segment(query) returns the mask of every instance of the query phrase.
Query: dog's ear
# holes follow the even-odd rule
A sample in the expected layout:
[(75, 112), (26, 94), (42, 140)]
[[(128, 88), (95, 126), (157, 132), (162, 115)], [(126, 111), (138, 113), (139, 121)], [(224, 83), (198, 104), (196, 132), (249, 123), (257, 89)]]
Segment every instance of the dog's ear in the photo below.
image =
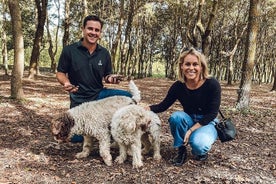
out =
[(54, 135), (56, 139), (66, 141), (69, 135), (71, 129), (74, 125), (74, 120), (72, 116), (67, 112), (65, 112), (60, 116), (56, 118), (52, 121), (52, 132)]
[(51, 131), (53, 135), (55, 135), (59, 134), (59, 133), (61, 129), (60, 122), (59, 120), (61, 116), (60, 115), (56, 117), (54, 117), (54, 118), (51, 122)]
[(146, 119), (144, 122), (146, 123), (142, 123), (140, 126), (143, 132), (145, 132), (148, 128), (151, 122), (151, 120), (150, 119)]
[(122, 125), (124, 129), (125, 129), (127, 133), (131, 133), (135, 132), (136, 128), (136, 118), (132, 116), (133, 117), (128, 117), (128, 121), (125, 121)]
[(144, 113), (140, 113), (137, 117), (136, 122), (137, 126), (142, 128), (140, 129), (145, 132), (148, 128), (151, 122), (151, 118), (148, 114)]

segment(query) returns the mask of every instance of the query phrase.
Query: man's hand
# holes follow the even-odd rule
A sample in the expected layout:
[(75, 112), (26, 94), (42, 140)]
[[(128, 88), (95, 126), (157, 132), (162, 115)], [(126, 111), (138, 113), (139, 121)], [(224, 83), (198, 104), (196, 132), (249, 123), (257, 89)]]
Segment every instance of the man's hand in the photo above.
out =
[(112, 74), (107, 76), (106, 75), (105, 80), (107, 83), (118, 84), (125, 78), (123, 77), (125, 76), (116, 74)]
[(64, 90), (70, 92), (70, 93), (74, 93), (78, 91), (79, 86), (75, 86), (69, 83), (65, 83), (64, 86)]
[(70, 93), (74, 93), (78, 91), (79, 86), (75, 86), (71, 84), (68, 78), (66, 73), (61, 72), (57, 72), (56, 75), (56, 77), (60, 84), (62, 85), (64, 90), (70, 92)]

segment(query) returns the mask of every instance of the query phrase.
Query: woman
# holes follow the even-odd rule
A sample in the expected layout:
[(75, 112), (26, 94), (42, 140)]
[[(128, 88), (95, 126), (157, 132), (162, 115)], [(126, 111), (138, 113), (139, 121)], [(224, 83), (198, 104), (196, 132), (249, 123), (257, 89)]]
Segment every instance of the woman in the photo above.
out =
[(172, 85), (163, 101), (156, 105), (149, 106), (149, 109), (156, 113), (162, 112), (166, 110), (177, 100), (180, 102), (183, 107), (183, 111), (178, 111), (173, 113), (168, 120), (173, 138), (174, 138), (173, 146), (178, 149), (178, 154), (173, 160), (174, 166), (180, 166), (185, 162), (187, 155), (186, 147), (188, 144), (191, 146), (194, 159), (202, 161), (208, 159), (208, 152), (211, 148), (212, 144), (217, 140), (217, 132), (215, 128), (215, 124), (218, 123), (217, 115), (219, 110), (221, 98), (221, 88), (219, 83), (216, 79), (209, 77), (206, 58), (201, 52), (193, 48), (189, 49), (185, 50), (180, 54), (179, 61), (179, 72), (178, 74), (179, 80)]

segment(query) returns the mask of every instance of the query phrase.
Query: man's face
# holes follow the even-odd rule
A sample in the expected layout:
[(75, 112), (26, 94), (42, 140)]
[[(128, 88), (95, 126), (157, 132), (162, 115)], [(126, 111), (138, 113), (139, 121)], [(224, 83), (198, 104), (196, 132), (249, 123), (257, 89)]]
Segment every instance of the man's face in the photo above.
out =
[(100, 22), (91, 20), (90, 20), (88, 21), (87, 21), (86, 25), (83, 29), (82, 27), (84, 41), (88, 44), (93, 44), (97, 43), (97, 42), (99, 39), (101, 35), (101, 26)]

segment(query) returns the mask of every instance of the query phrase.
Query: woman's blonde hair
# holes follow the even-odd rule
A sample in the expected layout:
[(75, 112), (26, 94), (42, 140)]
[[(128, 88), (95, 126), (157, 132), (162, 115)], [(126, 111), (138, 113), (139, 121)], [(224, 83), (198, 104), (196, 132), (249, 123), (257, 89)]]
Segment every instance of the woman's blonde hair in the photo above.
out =
[(182, 50), (178, 60), (178, 79), (183, 82), (186, 82), (186, 78), (181, 68), (182, 65), (186, 56), (189, 54), (196, 56), (202, 68), (201, 78), (204, 79), (210, 78), (207, 64), (207, 60), (206, 58), (202, 52), (192, 47), (187, 49)]

